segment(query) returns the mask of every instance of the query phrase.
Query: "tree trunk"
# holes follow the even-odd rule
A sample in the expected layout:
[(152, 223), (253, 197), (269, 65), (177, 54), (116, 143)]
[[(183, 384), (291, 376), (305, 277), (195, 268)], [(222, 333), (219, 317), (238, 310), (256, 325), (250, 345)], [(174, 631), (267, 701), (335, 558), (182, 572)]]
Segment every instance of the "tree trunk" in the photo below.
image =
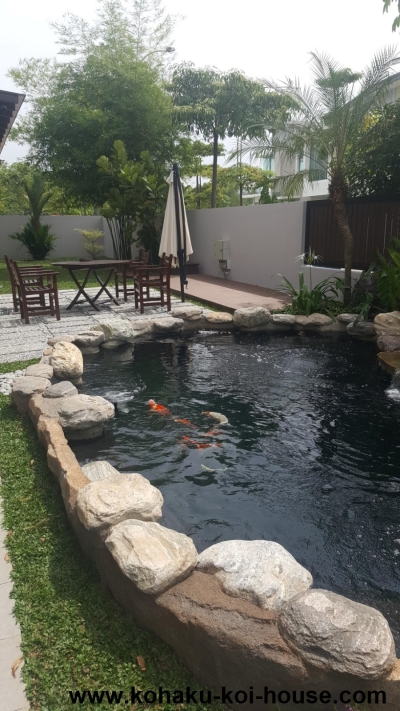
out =
[(200, 209), (200, 197), (199, 193), (200, 193), (199, 181), (199, 177), (200, 176), (196, 175), (196, 199), (197, 209)]
[(347, 195), (347, 184), (341, 175), (334, 176), (329, 186), (329, 194), (333, 205), (333, 209), (344, 244), (344, 266), (345, 270), (344, 281), (344, 286), (343, 305), (346, 306), (349, 304), (351, 296), (351, 274), (353, 257), (354, 239), (349, 224), (345, 202)]
[(243, 185), (241, 182), (239, 185), (239, 194), (240, 206), (244, 205), (243, 204)]
[(213, 137), (213, 163), (212, 180), (211, 203), (211, 208), (216, 208), (216, 198), (217, 176), (217, 171), (218, 149), (218, 133), (214, 128)]

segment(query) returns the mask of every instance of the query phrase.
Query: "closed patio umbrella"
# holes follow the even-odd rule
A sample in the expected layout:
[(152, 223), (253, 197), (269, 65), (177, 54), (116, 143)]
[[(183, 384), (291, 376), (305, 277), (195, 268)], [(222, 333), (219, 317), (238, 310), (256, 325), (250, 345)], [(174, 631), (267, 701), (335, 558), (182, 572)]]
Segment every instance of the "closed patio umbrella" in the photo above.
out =
[(193, 252), (191, 243), (183, 194), (178, 165), (174, 164), (173, 169), (167, 180), (169, 184), (169, 189), (160, 244), (159, 254), (160, 258), (164, 252), (167, 255), (173, 255), (172, 265), (179, 265), (181, 292), (181, 301), (185, 302), (184, 286), (187, 285), (185, 264), (189, 257)]

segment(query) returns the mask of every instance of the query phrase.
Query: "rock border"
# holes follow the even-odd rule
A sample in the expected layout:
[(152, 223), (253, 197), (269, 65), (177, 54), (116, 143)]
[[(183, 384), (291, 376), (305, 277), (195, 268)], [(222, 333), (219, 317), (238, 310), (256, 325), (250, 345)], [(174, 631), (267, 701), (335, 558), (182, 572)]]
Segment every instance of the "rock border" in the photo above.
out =
[[(15, 388), (23, 399), (23, 405), (34, 425), (41, 443), (45, 447), (48, 466), (59, 483), (69, 521), (84, 551), (96, 564), (103, 581), (124, 609), (142, 626), (154, 632), (173, 647), (178, 656), (200, 682), (217, 690), (223, 687), (236, 690), (252, 687), (261, 694), (267, 685), (276, 692), (315, 689), (319, 694), (328, 689), (335, 700), (343, 689), (386, 692), (387, 711), (397, 711), (400, 707), (400, 659), (390, 661), (390, 670), (372, 677), (367, 674), (359, 676), (316, 666), (284, 634), (284, 625), (279, 624), (285, 606), (279, 610), (263, 609), (249, 601), (223, 592), (215, 576), (189, 567), (186, 577), (155, 594), (143, 593), (119, 566), (105, 542), (115, 525), (86, 529), (78, 514), (79, 493), (92, 483), (80, 466), (66, 439), (54, 401), (65, 398), (43, 397), (42, 393), (51, 384), (40, 382), (35, 391), (33, 380), (45, 380), (34, 370), (31, 377), (31, 388), (21, 388), (22, 375), (17, 379)], [(94, 327), (94, 331), (102, 331), (105, 339), (89, 337), (89, 347), (81, 336), (78, 341), (80, 349), (104, 347), (112, 348), (146, 338), (184, 331), (218, 330), (227, 331), (239, 326), (241, 331), (326, 330), (354, 331), (352, 319), (328, 323), (324, 315), (320, 318), (294, 317), (288, 314), (257, 313), (253, 322), (251, 311), (231, 316), (225, 312), (202, 312), (176, 307), (163, 328), (161, 318), (138, 329), (137, 322), (124, 323), (123, 332), (118, 332), (117, 327)], [(243, 703), (242, 696), (236, 703), (233, 692), (232, 707), (250, 709), (266, 706), (262, 700)], [(53, 349), (51, 344), (44, 352), (41, 364), (51, 365)], [(77, 337), (66, 336), (65, 342), (73, 343)]]

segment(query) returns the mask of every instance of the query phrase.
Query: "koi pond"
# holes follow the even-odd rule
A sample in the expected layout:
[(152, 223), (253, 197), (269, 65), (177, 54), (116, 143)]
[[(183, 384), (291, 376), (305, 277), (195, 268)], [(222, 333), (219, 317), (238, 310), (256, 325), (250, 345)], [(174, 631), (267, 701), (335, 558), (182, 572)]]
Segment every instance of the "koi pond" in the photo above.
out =
[[(103, 396), (117, 405), (116, 418), (108, 424), (104, 438), (87, 442), (70, 442), (80, 464), (103, 458), (122, 472), (140, 472), (162, 491), (165, 502), (161, 522), (192, 537), (199, 552), (217, 542), (232, 539), (262, 539), (278, 541), (314, 576), (314, 587), (328, 589), (379, 609), (388, 619), (400, 651), (400, 395), (376, 361), (376, 345), (332, 334), (326, 336), (205, 333), (183, 338), (151, 341), (86, 358), (83, 393)], [(212, 411), (225, 415), (230, 423), (220, 425), (203, 412)], [(162, 404), (172, 414), (151, 410), (149, 399)]]

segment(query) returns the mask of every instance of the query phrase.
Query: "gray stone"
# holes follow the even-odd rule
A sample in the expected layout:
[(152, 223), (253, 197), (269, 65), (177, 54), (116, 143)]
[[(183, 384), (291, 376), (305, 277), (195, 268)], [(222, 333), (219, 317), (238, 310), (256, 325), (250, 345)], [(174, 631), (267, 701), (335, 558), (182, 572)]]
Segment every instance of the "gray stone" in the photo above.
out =
[(377, 341), (377, 345), (380, 351), (387, 352), (400, 350), (400, 333), (397, 335), (393, 335), (395, 334), (389, 335), (383, 334), (379, 335)]
[(100, 481), (93, 482), (79, 491), (77, 499), (77, 510), (79, 518), (87, 530), (104, 528), (111, 525), (115, 525), (127, 519), (135, 519), (143, 521), (157, 521), (162, 515), (163, 498), (161, 492), (140, 474), (134, 473), (120, 475), (118, 472)]
[(184, 320), (180, 318), (166, 317), (165, 318), (153, 319), (153, 327), (156, 332), (163, 333), (176, 332), (181, 330), (184, 324)]
[(278, 325), (293, 326), (294, 326), (296, 322), (295, 317), (294, 315), (288, 314), (273, 314), (271, 318), (273, 323)]
[(54, 347), (53, 353), (51, 357), (51, 361), (54, 371), (54, 375), (61, 380), (79, 378), (83, 373), (83, 357), (78, 347), (71, 343), (67, 342), (57, 342)]
[(203, 313), (203, 309), (197, 306), (185, 305), (187, 306), (175, 306), (171, 313), (172, 317), (179, 318), (190, 321), (197, 321), (201, 319)]
[(351, 323), (357, 319), (357, 314), (342, 313), (337, 316), (337, 320), (342, 323), (345, 324)]
[(104, 427), (102, 423), (87, 428), (79, 429), (74, 429), (64, 428), (64, 434), (68, 441), (83, 441), (95, 439), (102, 437), (104, 432)]
[(199, 555), (198, 570), (214, 575), (224, 592), (229, 595), (247, 600), (264, 609), (277, 610), (293, 596), (308, 589), (313, 583), (311, 574), (296, 561), (294, 557), (279, 544), (275, 542), (260, 540), (252, 541), (233, 540), (215, 544)]
[(28, 407), (30, 397), (37, 393), (42, 393), (46, 388), (50, 386), (50, 381), (47, 379), (39, 377), (25, 376), (15, 378), (11, 397), (19, 412), (28, 412)]
[(124, 319), (116, 320), (109, 323), (101, 323), (96, 327), (96, 331), (100, 330), (104, 333), (105, 339), (101, 346), (105, 348), (111, 347), (105, 344), (110, 343), (118, 342), (119, 346), (123, 343), (130, 343), (143, 334), (151, 331), (151, 327), (148, 322), (122, 320)]
[(78, 394), (77, 388), (69, 381), (61, 381), (47, 388), (43, 393), (43, 397), (48, 398), (57, 398), (70, 397)]
[(283, 609), (279, 622), (280, 631), (284, 637), (298, 652), (303, 660), (325, 671), (332, 671), (354, 675), (366, 679), (380, 678), (394, 667), (396, 660), (394, 641), (388, 623), (381, 613), (370, 607), (355, 602), (329, 591), (316, 589), (299, 594), (287, 603)]
[(106, 545), (124, 574), (143, 592), (149, 594), (158, 594), (187, 577), (195, 567), (197, 562), (197, 552), (191, 539), (183, 534), (164, 527), (157, 523), (129, 519), (115, 526), (106, 540)]
[(211, 324), (220, 325), (225, 325), (233, 323), (233, 318), (232, 314), (225, 312), (208, 312), (205, 317), (207, 322)]
[(68, 335), (54, 336), (50, 338), (49, 338), (47, 342), (49, 346), (53, 346), (60, 342), (66, 342), (73, 343), (75, 338), (75, 336), (66, 334)]
[(114, 416), (115, 412), (114, 405), (107, 400), (99, 396), (91, 396), (83, 394), (79, 394), (67, 398), (63, 398), (58, 408), (58, 410), (62, 427), (71, 430), (85, 430), (94, 426), (102, 424)]
[(40, 364), (31, 365), (27, 367), (26, 372), (26, 376), (41, 377), (50, 380), (53, 376), (53, 367), (50, 365), (40, 363)]
[(264, 326), (270, 322), (271, 317), (270, 313), (266, 308), (260, 307), (249, 307), (235, 310), (233, 317), (233, 323), (237, 328), (254, 329)]
[[(74, 344), (81, 349), (85, 349), (97, 347), (105, 340), (105, 336), (102, 330), (94, 331), (96, 330), (90, 330), (81, 332), (75, 336)], [(98, 347), (96, 352), (99, 351)]]
[(375, 340), (376, 334), (375, 327), (373, 323), (366, 321), (360, 320), (358, 321), (349, 323), (346, 328), (348, 334), (352, 336), (361, 340), (366, 340), (368, 341)]
[(106, 341), (101, 344), (102, 349), (109, 350), (113, 350), (119, 348), (124, 345), (125, 341), (119, 340), (108, 340), (110, 341)]
[(81, 467), (83, 473), (90, 481), (94, 482), (101, 481), (111, 476), (119, 475), (122, 476), (109, 462), (102, 460), (93, 461)]

